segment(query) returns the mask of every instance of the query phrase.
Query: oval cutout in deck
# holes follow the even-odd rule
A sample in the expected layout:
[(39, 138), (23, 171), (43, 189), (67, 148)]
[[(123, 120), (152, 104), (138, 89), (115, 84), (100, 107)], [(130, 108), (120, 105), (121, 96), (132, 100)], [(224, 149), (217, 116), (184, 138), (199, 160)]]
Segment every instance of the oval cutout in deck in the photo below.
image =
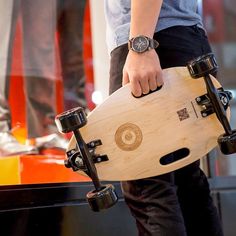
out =
[(190, 150), (187, 148), (182, 148), (180, 149), (179, 149), (173, 152), (169, 153), (166, 155), (160, 158), (160, 164), (165, 165), (167, 165), (175, 162), (181, 159), (185, 158), (190, 154)]

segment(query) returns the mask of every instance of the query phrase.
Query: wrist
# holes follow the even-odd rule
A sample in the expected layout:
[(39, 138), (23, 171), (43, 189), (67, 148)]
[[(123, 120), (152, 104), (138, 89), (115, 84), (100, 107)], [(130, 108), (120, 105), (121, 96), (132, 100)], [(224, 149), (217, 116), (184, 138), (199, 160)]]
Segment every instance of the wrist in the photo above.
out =
[(156, 49), (159, 45), (159, 43), (154, 39), (147, 36), (141, 35), (134, 37), (129, 40), (128, 42), (128, 46), (129, 50), (131, 50), (137, 53), (143, 53), (152, 49)]

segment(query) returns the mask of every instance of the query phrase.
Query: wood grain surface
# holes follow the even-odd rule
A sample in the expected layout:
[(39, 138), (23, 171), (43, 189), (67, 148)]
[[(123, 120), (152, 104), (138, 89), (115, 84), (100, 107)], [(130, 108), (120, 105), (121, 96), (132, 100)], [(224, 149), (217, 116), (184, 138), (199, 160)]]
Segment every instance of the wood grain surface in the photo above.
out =
[[(206, 93), (205, 83), (203, 79), (194, 79), (190, 77), (188, 70), (184, 67), (168, 68), (163, 71), (164, 81), (163, 87), (158, 91), (140, 98), (134, 98), (131, 94), (129, 84), (114, 93), (88, 115), (88, 123), (80, 131), (86, 143), (96, 139), (101, 139), (103, 144), (95, 149), (97, 154), (108, 154), (109, 161), (96, 164), (98, 175), (101, 180), (128, 180), (144, 178), (163, 174), (180, 168), (187, 165), (204, 156), (217, 145), (217, 139), (220, 134), (225, 133), (215, 114), (213, 114), (205, 118), (201, 116), (202, 107), (196, 104), (195, 98)], [(161, 164), (161, 157), (181, 149), (187, 151), (186, 156), (177, 161), (171, 163), (167, 165)], [(72, 137), (68, 150), (76, 148), (76, 143), (74, 137)], [(218, 88), (222, 86), (212, 77), (214, 85)], [(227, 112), (229, 117), (229, 108)]]

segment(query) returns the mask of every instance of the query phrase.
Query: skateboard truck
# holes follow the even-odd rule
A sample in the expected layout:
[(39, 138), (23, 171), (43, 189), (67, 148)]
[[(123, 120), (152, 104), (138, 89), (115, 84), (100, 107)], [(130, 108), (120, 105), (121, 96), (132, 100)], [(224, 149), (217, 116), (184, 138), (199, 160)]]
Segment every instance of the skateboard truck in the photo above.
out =
[[(198, 105), (202, 106), (203, 108), (203, 110), (201, 112), (202, 117), (206, 117), (213, 113), (214, 113), (214, 109), (211, 102), (210, 97), (209, 99), (208, 94), (203, 94), (205, 95), (200, 96), (195, 99)], [(229, 105), (229, 102), (232, 98), (232, 93), (229, 91), (224, 91), (223, 88), (219, 88), (218, 91), (219, 97), (225, 111), (226, 111)]]
[[(78, 146), (77, 148), (69, 150), (66, 154), (68, 158), (64, 161), (65, 163), (65, 167), (70, 168), (72, 168), (73, 171), (84, 171), (88, 176), (89, 174), (88, 170), (85, 164), (82, 156), (80, 151), (78, 151)], [(98, 163), (102, 162), (107, 161), (109, 160), (107, 155), (99, 155), (95, 153), (95, 150), (97, 146), (102, 145), (102, 144), (101, 140), (95, 140), (88, 143), (87, 142), (87, 147), (92, 158), (93, 163)]]
[(115, 204), (118, 200), (118, 198), (113, 185), (109, 184), (105, 185), (102, 185), (98, 177), (97, 171), (94, 163), (97, 161), (106, 160), (108, 159), (106, 155), (101, 156), (94, 154), (95, 147), (102, 144), (100, 140), (95, 140), (86, 144), (81, 135), (79, 129), (87, 124), (87, 120), (86, 115), (83, 108), (79, 107), (65, 112), (60, 114), (56, 116), (55, 120), (58, 130), (63, 133), (73, 132), (75, 139), (77, 143), (78, 150), (74, 149), (68, 153), (68, 158), (65, 162), (65, 167), (71, 168), (75, 171), (80, 170), (84, 171), (92, 180), (95, 189), (87, 193), (86, 197), (88, 202), (90, 206), (93, 211), (98, 211), (109, 208)]
[(191, 61), (186, 65), (192, 78), (199, 79), (197, 78), (203, 77), (206, 86), (207, 94), (196, 98), (197, 103), (202, 106), (205, 106), (206, 109), (202, 111), (202, 116), (205, 117), (213, 113), (214, 112), (224, 129), (225, 133), (219, 136), (217, 140), (222, 153), (226, 155), (236, 153), (236, 130), (232, 130), (226, 114), (226, 110), (229, 104), (229, 102), (232, 98), (232, 94), (228, 91), (224, 91), (223, 89), (216, 89), (209, 74), (215, 74), (218, 68), (214, 55), (211, 53), (199, 57)]

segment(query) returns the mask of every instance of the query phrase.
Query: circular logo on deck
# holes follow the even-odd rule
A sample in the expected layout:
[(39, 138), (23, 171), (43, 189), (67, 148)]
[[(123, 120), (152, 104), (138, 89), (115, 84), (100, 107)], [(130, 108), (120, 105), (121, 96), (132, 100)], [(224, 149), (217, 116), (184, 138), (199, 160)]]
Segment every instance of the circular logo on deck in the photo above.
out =
[(143, 138), (141, 130), (138, 126), (131, 123), (125, 123), (118, 128), (115, 134), (115, 141), (118, 147), (123, 150), (126, 151), (132, 151), (138, 148), (142, 142), (142, 138)]

